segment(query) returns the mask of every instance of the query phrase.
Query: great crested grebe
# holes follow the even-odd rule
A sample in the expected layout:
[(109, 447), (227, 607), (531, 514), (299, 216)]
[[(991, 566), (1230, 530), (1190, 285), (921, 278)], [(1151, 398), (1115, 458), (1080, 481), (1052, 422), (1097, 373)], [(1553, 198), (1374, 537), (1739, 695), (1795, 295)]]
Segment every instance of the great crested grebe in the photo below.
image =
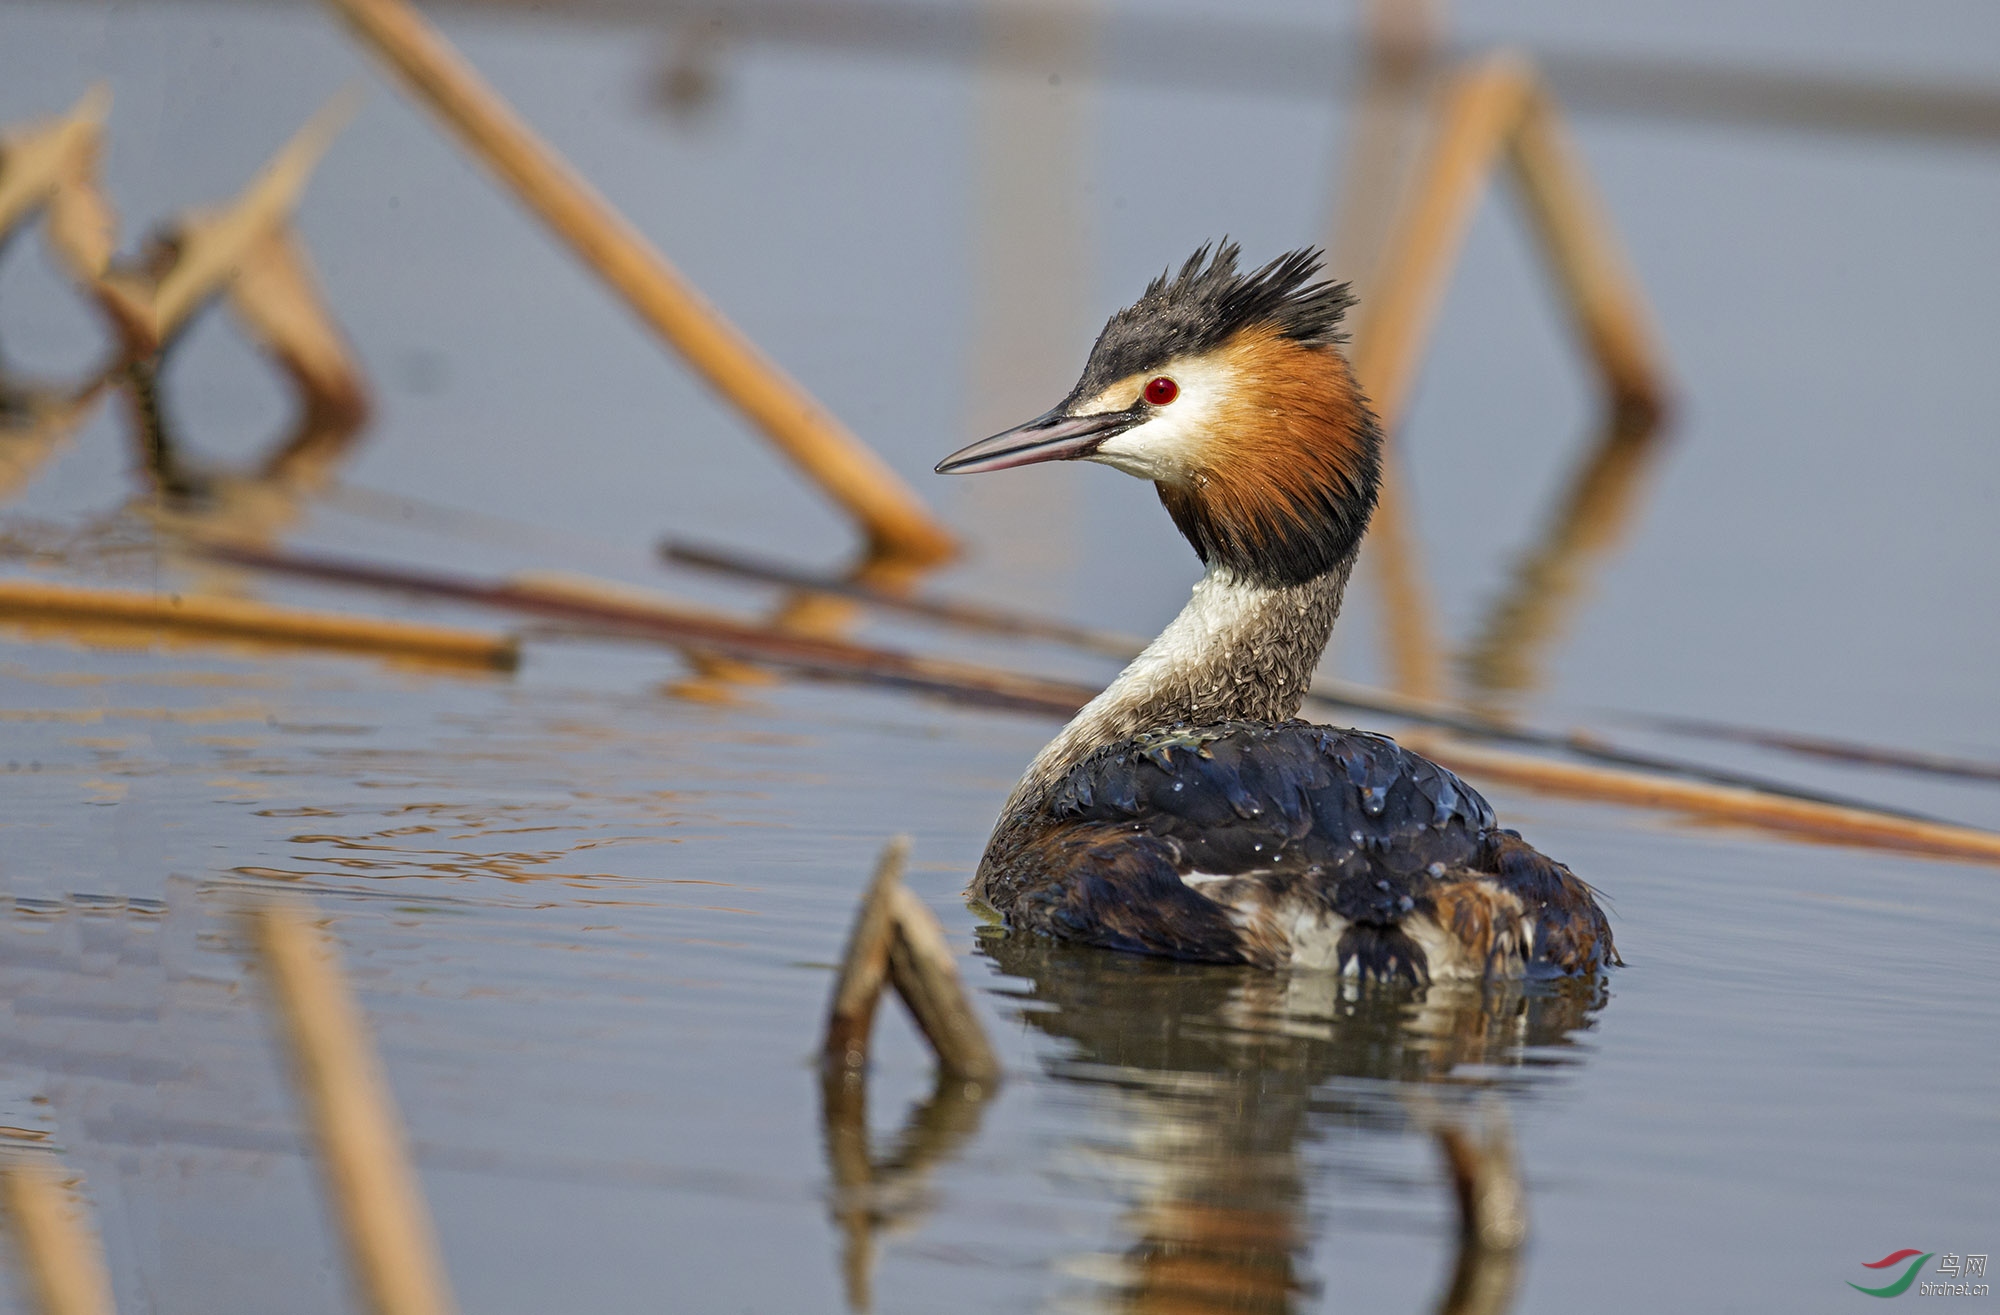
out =
[(1207, 569), (1182, 613), (1036, 757), (1007, 802), (971, 888), (1012, 927), (1110, 948), (1196, 960), (1330, 968), (1362, 977), (1409, 980), (1587, 972), (1618, 960), (1608, 924), (1589, 886), (1497, 823), (1487, 802), (1450, 772), (1378, 735), (1293, 721), (1330, 634), (1378, 492), (1380, 431), (1338, 347), (1348, 287), (1319, 280), (1318, 252), (1297, 250), (1249, 274), (1236, 271), (1237, 245), (1204, 248), (1108, 321), (1069, 397), (1041, 417), (951, 454), (939, 473), (976, 473), (1053, 460), (1093, 460), (1148, 480)]

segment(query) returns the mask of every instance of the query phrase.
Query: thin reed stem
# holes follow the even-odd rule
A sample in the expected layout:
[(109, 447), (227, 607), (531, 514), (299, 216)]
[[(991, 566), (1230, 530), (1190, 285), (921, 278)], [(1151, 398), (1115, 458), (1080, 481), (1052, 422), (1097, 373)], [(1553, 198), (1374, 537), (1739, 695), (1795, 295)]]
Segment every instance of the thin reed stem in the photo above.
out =
[(38, 1315), (115, 1315), (112, 1288), (100, 1240), (85, 1208), (44, 1152), (18, 1151), (0, 1154), (0, 1202), (12, 1234), (27, 1296)]
[(864, 528), (873, 547), (883, 554), (930, 564), (954, 555), (956, 542), (894, 471), (692, 287), (676, 268), (536, 134), (437, 31), (403, 0), (328, 0), (363, 40), (393, 67), (410, 91), (443, 119), (474, 154), (644, 321)]
[(297, 1089), (326, 1178), (327, 1193), (343, 1234), (358, 1290), (375, 1315), (451, 1315), (454, 1305), (421, 1189), (408, 1158), (403, 1131), (363, 1017), (348, 988), (334, 948), (297, 907), (272, 901), (251, 906), (243, 915), (271, 991), (281, 1033), (291, 1057)]
[(518, 644), (509, 636), (415, 623), (277, 607), (251, 600), (205, 595), (85, 589), (24, 579), (0, 579), (0, 622), (145, 628), (222, 638), (403, 656), (425, 661), (511, 670), (518, 662)]

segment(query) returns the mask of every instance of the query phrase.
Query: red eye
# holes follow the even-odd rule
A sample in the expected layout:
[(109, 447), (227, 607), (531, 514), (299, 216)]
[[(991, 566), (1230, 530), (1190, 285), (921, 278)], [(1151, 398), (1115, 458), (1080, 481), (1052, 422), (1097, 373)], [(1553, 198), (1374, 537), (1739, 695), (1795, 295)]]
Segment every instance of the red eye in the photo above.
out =
[(1173, 402), (1179, 394), (1178, 384), (1172, 379), (1165, 376), (1159, 376), (1149, 380), (1144, 389), (1145, 400), (1154, 405), (1163, 406)]

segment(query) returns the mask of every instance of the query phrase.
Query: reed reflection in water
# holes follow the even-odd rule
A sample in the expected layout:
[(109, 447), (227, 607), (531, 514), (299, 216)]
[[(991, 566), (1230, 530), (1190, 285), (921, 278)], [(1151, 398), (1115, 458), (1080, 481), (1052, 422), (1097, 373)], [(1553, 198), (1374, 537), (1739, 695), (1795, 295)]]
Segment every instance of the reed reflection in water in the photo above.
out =
[(1519, 558), (1511, 571), (1508, 587), (1489, 606), (1477, 634), (1459, 660), (1460, 674), (1472, 705), (1494, 714), (1545, 685), (1560, 641), (1587, 603), (1594, 581), (1629, 536), (1642, 511), (1667, 433), (1657, 415), (1615, 409), (1575, 464), (1563, 496), (1551, 510), (1534, 545)]

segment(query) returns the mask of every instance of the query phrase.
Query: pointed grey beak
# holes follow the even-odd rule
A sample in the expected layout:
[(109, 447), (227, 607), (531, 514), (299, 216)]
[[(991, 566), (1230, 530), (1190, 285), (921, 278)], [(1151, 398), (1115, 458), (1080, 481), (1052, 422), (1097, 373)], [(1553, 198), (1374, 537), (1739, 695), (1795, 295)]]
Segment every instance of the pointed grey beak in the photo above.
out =
[(1089, 456), (1107, 439), (1135, 425), (1142, 417), (1135, 410), (1072, 416), (1056, 409), (1022, 425), (967, 446), (945, 458), (935, 467), (937, 473), (982, 473), (1047, 461), (1076, 459)]

